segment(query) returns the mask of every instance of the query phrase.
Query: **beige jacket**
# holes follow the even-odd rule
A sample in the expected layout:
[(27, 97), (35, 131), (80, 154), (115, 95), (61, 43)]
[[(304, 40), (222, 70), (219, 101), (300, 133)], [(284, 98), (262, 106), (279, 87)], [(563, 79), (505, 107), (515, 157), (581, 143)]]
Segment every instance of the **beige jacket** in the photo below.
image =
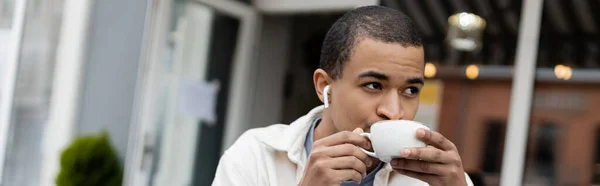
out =
[[(241, 135), (238, 139), (223, 155), (220, 160), (212, 186), (278, 186), (297, 185), (301, 179), (307, 159), (304, 146), (305, 138), (314, 120), (322, 114), (323, 108), (324, 107), (320, 106), (315, 108), (289, 125), (279, 124), (273, 125), (263, 128), (252, 129)], [(375, 174), (374, 186), (419, 186), (428, 184), (419, 180), (394, 172), (388, 163), (385, 167)], [(468, 186), (474, 186), (466, 173)]]

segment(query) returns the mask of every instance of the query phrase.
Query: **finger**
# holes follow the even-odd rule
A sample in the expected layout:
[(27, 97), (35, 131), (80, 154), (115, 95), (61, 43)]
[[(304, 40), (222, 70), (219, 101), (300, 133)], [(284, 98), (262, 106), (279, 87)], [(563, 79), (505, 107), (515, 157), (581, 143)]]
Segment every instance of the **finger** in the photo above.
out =
[(365, 149), (370, 149), (370, 144), (368, 140), (364, 137), (359, 135), (359, 134), (348, 131), (341, 131), (343, 132), (336, 133), (316, 141), (315, 145), (327, 146), (331, 146), (343, 144), (348, 143), (359, 146)]
[(417, 160), (403, 159), (397, 159), (390, 162), (390, 164), (393, 169), (400, 170), (407, 170), (415, 172), (430, 174), (437, 175), (443, 175), (444, 171), (444, 167), (445, 165), (437, 163), (430, 162)]
[(355, 157), (360, 160), (365, 164), (368, 166), (371, 166), (373, 162), (368, 156), (367, 154), (363, 152), (360, 148), (354, 145), (350, 144), (344, 144), (340, 145), (332, 146), (325, 149), (327, 150), (326, 154), (328, 157), (337, 158), (335, 157), (351, 156)]
[(417, 137), (424, 142), (445, 151), (454, 150), (456, 149), (455, 145), (441, 134), (437, 132), (430, 130), (423, 129), (419, 129), (418, 131), (417, 129)]
[(334, 176), (337, 178), (341, 178), (339, 180), (339, 184), (340, 184), (345, 181), (350, 180), (351, 180), (359, 184), (363, 178), (360, 172), (357, 171), (353, 169), (344, 169), (340, 170), (335, 170)]
[[(360, 134), (364, 133), (364, 130), (361, 128), (357, 128), (352, 131), (352, 132), (360, 135)], [(367, 144), (368, 148), (364, 148), (369, 151), (373, 151), (372, 146), (370, 139), (367, 138), (368, 146)]]
[(434, 182), (438, 176), (430, 174), (423, 173), (407, 170), (398, 170), (394, 169), (394, 171), (398, 172), (400, 174), (408, 176), (413, 178), (418, 179), (424, 182), (429, 183), (429, 185), (433, 185)]
[(366, 177), (366, 173), (367, 167), (364, 162), (353, 156), (346, 156), (342, 157), (339, 157), (331, 159), (332, 160), (327, 162), (331, 165), (327, 165), (334, 169), (340, 170), (345, 169), (353, 169), (361, 173), (362, 177), (361, 179), (365, 177)]
[(412, 148), (407, 149), (403, 149), (401, 152), (401, 156), (410, 159), (416, 159), (431, 162), (441, 163), (448, 164), (446, 163), (451, 163), (458, 158), (454, 158), (454, 153), (446, 152), (432, 146), (431, 146), (426, 147)]

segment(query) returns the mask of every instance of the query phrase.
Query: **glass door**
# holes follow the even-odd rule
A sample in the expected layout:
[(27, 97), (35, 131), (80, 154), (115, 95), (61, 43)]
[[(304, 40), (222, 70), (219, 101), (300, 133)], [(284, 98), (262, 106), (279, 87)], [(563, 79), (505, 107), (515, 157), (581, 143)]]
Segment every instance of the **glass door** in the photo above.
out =
[(234, 1), (190, 0), (169, 0), (157, 3), (147, 48), (145, 76), (141, 80), (143, 85), (139, 90), (136, 107), (136, 115), (130, 141), (130, 153), (127, 160), (126, 179), (127, 185), (210, 185), (212, 181), (225, 141), (229, 138), (237, 138), (241, 126), (229, 124), (245, 120), (250, 101), (255, 70), (253, 66), (258, 24), (258, 15), (250, 6)]

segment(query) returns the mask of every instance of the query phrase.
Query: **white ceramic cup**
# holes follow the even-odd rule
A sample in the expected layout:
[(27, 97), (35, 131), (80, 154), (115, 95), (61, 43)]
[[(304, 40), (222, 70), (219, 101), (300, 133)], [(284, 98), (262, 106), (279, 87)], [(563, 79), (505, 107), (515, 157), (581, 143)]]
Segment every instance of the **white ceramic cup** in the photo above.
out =
[(401, 150), (405, 148), (420, 147), (426, 147), (426, 143), (416, 138), (416, 131), (420, 128), (430, 130), (428, 127), (418, 122), (409, 120), (383, 120), (385, 121), (380, 121), (372, 125), (370, 129), (370, 133), (362, 133), (360, 135), (368, 138), (371, 142), (374, 153), (361, 148), (366, 154), (372, 157), (377, 158), (382, 161), (388, 163), (393, 159), (402, 158), (400, 154)]

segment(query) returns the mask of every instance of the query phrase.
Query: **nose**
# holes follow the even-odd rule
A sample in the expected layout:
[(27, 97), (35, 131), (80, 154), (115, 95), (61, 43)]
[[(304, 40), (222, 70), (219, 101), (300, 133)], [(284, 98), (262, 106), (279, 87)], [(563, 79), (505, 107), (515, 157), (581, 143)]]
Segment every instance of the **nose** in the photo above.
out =
[(397, 120), (402, 119), (404, 115), (404, 111), (402, 107), (401, 100), (400, 96), (396, 93), (389, 93), (391, 94), (385, 96), (384, 99), (382, 99), (377, 108), (377, 112), (378, 116), (386, 120)]

